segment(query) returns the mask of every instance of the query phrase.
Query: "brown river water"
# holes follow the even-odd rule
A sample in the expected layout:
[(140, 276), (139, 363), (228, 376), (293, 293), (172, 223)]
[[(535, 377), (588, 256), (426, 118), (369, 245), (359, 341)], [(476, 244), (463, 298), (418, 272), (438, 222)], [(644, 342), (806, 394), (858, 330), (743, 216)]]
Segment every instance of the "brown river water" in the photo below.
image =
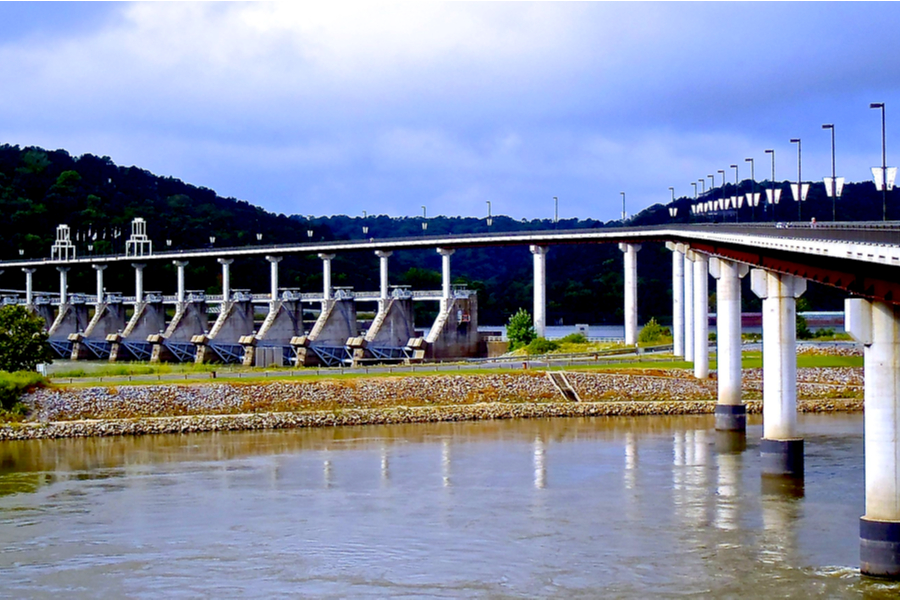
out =
[(803, 489), (763, 485), (758, 457), (759, 420), (751, 420), (744, 449), (715, 433), (711, 416), (524, 420), (0, 443), (0, 597), (29, 598), (289, 597), (590, 598), (705, 597), (728, 598), (891, 598), (900, 596), (900, 585), (861, 578), (858, 572), (858, 518), (864, 512), (862, 415), (802, 415), (799, 420), (806, 442), (806, 477)]

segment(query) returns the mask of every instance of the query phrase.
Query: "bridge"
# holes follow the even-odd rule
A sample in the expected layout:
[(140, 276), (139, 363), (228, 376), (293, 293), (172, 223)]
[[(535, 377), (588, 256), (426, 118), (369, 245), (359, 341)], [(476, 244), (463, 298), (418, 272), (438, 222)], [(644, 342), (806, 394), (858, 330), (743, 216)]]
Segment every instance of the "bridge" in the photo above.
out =
[[(477, 352), (477, 298), (469, 291), (451, 286), (451, 257), (456, 249), (489, 246), (527, 246), (534, 259), (534, 325), (540, 336), (546, 328), (546, 255), (553, 245), (616, 243), (624, 255), (625, 344), (634, 345), (637, 339), (637, 262), (642, 243), (663, 242), (672, 252), (672, 295), (674, 353), (693, 363), (695, 377), (709, 378), (708, 308), (710, 275), (715, 281), (717, 312), (717, 430), (745, 432), (746, 410), (741, 393), (741, 278), (751, 274), (751, 291), (763, 301), (763, 436), (761, 447), (763, 476), (803, 481), (804, 447), (797, 428), (795, 304), (811, 280), (846, 291), (845, 311), (846, 329), (865, 349), (865, 426), (866, 514), (860, 520), (861, 567), (864, 574), (900, 579), (900, 313), (900, 223), (784, 224), (682, 225), (494, 233), (153, 252), (144, 224), (137, 219), (123, 255), (76, 257), (67, 229), (59, 230), (49, 259), (1, 261), (0, 270), (21, 269), (26, 274), (25, 305), (47, 318), (52, 341), (69, 343), (74, 359), (103, 354), (114, 360), (133, 358), (159, 360), (241, 360), (250, 365), (263, 353), (276, 362), (288, 357), (297, 365), (366, 359), (408, 361), (427, 357), (466, 356)], [(413, 291), (389, 286), (389, 258), (395, 251), (437, 251), (442, 257), (441, 292)], [(379, 257), (380, 285), (378, 292), (359, 293), (332, 287), (331, 262), (337, 253), (371, 251)], [(324, 265), (322, 294), (308, 295), (278, 287), (278, 264), (284, 255), (317, 255)], [(271, 287), (262, 297), (231, 288), (229, 266), (236, 257), (259, 257), (269, 262)], [(223, 294), (215, 299), (185, 289), (184, 268), (189, 260), (215, 260), (222, 266)], [(177, 293), (169, 297), (143, 290), (143, 270), (150, 262), (171, 261), (178, 267)], [(123, 261), (135, 268), (135, 296), (109, 298), (102, 290), (103, 268)], [(96, 269), (97, 285), (93, 317), (88, 323), (85, 297), (68, 294), (67, 271), (78, 267)], [(61, 275), (56, 314), (51, 314), (51, 300), (34, 295), (31, 278), (37, 268), (56, 268)], [(412, 326), (412, 299), (427, 299), (440, 303), (437, 318), (425, 337), (418, 337)], [(355, 301), (377, 300), (379, 310), (364, 336), (357, 331)], [(309, 333), (303, 328), (303, 301), (322, 305)], [(254, 303), (267, 309), (262, 327), (254, 329)], [(209, 327), (206, 304), (212, 302), (220, 305), (214, 325)], [(164, 303), (175, 304), (174, 317), (167, 319)], [(127, 324), (122, 304), (135, 306)]]

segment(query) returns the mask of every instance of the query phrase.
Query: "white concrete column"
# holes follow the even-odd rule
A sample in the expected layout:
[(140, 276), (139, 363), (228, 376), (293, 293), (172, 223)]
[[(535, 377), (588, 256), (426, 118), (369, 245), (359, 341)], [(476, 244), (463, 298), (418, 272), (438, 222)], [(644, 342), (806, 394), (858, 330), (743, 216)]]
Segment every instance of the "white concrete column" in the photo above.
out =
[(672, 330), (673, 336), (673, 356), (684, 357), (684, 245), (667, 241), (666, 246), (672, 253), (672, 304), (673, 326)]
[(380, 300), (387, 300), (389, 297), (389, 273), (388, 269), (389, 263), (389, 257), (392, 256), (392, 251), (384, 251), (378, 250), (374, 253), (379, 257), (380, 277)]
[(900, 529), (896, 525), (900, 520), (900, 419), (900, 316), (895, 306), (882, 302), (874, 302), (859, 298), (847, 298), (845, 302), (845, 327), (856, 341), (864, 345), (864, 390), (865, 489), (865, 514), (861, 520), (861, 570), (863, 574), (896, 578), (900, 575)]
[(716, 429), (721, 430), (746, 430), (746, 409), (742, 402), (741, 393), (742, 387), (741, 352), (742, 347), (741, 330), (741, 288), (740, 279), (750, 271), (748, 265), (715, 257), (710, 259), (710, 272), (716, 280), (717, 346), (717, 374), (718, 400), (716, 410)]
[(451, 281), (450, 258), (455, 251), (455, 249), (437, 248), (437, 252), (442, 256), (442, 295), (441, 308), (444, 309), (448, 306), (451, 298)]
[(323, 296), (325, 300), (329, 300), (333, 298), (332, 277), (331, 262), (334, 258), (335, 254), (318, 253), (318, 257), (323, 261)]
[(101, 265), (95, 264), (91, 266), (96, 270), (96, 302), (98, 305), (104, 302), (104, 293), (103, 276), (103, 272), (107, 267), (107, 265)]
[(693, 269), (693, 306), (694, 318), (693, 322), (694, 336), (694, 374), (696, 378), (705, 379), (709, 377), (709, 328), (708, 323), (709, 319), (708, 308), (709, 297), (708, 290), (708, 255), (694, 251), (690, 251), (692, 255)]
[(626, 346), (633, 346), (637, 343), (638, 331), (637, 285), (637, 261), (636, 254), (641, 248), (641, 244), (625, 243), (620, 243), (619, 248), (624, 254), (624, 337)]
[(694, 359), (694, 321), (693, 298), (694, 291), (693, 278), (693, 263), (691, 259), (692, 255), (687, 245), (685, 249), (683, 269), (684, 275), (684, 355), (685, 361), (692, 362)]
[(33, 285), (33, 275), (37, 270), (33, 268), (24, 268), (22, 269), (26, 276), (26, 306), (32, 306), (34, 302)]
[(67, 293), (67, 274), (70, 268), (71, 267), (56, 267), (60, 274), (60, 305), (67, 304), (68, 300)]
[(536, 334), (540, 337), (546, 337), (546, 255), (549, 249), (547, 246), (541, 246), (531, 245), (530, 250), (533, 255), (534, 281), (533, 300), (534, 300), (533, 323)]
[(144, 289), (143, 270), (147, 265), (144, 263), (132, 263), (132, 265), (135, 270), (135, 299), (136, 303), (143, 302), (144, 296)]
[(784, 475), (803, 477), (803, 451), (802, 440), (797, 435), (796, 382), (796, 300), (806, 289), (806, 279), (753, 268), (751, 282), (753, 292), (762, 299), (763, 325), (763, 439), (761, 445), (763, 474)]
[(177, 302), (181, 303), (185, 302), (185, 268), (189, 261), (173, 261), (173, 263), (177, 268), (177, 297), (176, 295)]
[(278, 300), (278, 288), (279, 284), (278, 273), (278, 264), (282, 259), (283, 257), (267, 255), (266, 258), (270, 263), (270, 301), (273, 303)]
[(228, 302), (231, 296), (230, 277), (230, 266), (234, 261), (234, 259), (224, 258), (218, 258), (217, 262), (222, 265), (222, 280), (223, 302)]

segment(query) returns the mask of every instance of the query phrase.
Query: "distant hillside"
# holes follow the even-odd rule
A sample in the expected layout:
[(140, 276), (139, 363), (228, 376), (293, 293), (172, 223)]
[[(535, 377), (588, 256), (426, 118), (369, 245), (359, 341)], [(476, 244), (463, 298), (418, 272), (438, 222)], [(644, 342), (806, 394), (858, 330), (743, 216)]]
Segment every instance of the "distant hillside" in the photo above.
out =
[[(256, 244), (260, 232), (263, 244), (295, 242), (314, 240), (358, 239), (364, 237), (385, 238), (423, 235), (422, 218), (395, 218), (382, 215), (365, 218), (344, 216), (318, 217), (275, 215), (241, 200), (219, 197), (212, 189), (192, 186), (174, 178), (160, 177), (139, 168), (117, 166), (107, 157), (88, 155), (73, 157), (64, 151), (1, 145), (0, 154), (0, 258), (18, 258), (20, 248), (26, 257), (48, 257), (57, 224), (65, 223), (72, 227), (80, 255), (121, 252), (133, 217), (144, 217), (156, 248), (187, 248), (213, 245), (228, 246)], [(615, 245), (556, 246), (548, 255), (548, 311), (551, 322), (621, 323), (622, 257)], [(482, 324), (501, 324), (520, 306), (531, 310), (532, 257), (526, 247), (460, 250), (453, 258), (454, 278), (479, 290)], [(666, 321), (670, 316), (671, 254), (658, 244), (647, 244), (639, 255), (641, 320), (654, 316)], [(439, 286), (440, 257), (434, 252), (397, 252), (391, 260), (391, 282), (435, 289)], [(335, 285), (364, 290), (378, 289), (378, 259), (370, 253), (340, 255), (333, 264)], [(321, 289), (321, 262), (315, 257), (286, 257), (281, 264), (281, 285), (309, 291)], [(587, 219), (518, 221), (502, 215), (493, 219), (491, 231), (592, 228), (620, 225)], [(880, 219), (881, 198), (870, 184), (846, 185), (840, 216), (847, 214), (869, 219), (876, 208)], [(237, 260), (232, 268), (233, 287), (263, 291), (268, 288), (268, 268), (261, 260)], [(484, 218), (436, 217), (427, 219), (427, 234), (483, 232), (489, 230)], [(220, 289), (220, 267), (213, 261), (193, 261), (188, 268), (188, 288), (214, 292)], [(175, 284), (174, 266), (161, 264), (146, 271), (146, 289), (172, 291)], [(108, 289), (133, 293), (133, 271), (124, 266), (108, 269), (106, 280)], [(830, 219), (830, 203), (823, 202), (824, 187), (814, 185), (803, 213), (825, 220)], [(813, 285), (807, 295), (814, 308), (839, 308), (841, 295)], [(635, 224), (670, 223), (667, 206), (654, 205), (632, 219)], [(93, 270), (70, 272), (70, 285), (74, 291), (93, 292)], [(55, 291), (58, 285), (57, 272), (43, 268), (36, 276), (36, 287)], [(1, 287), (22, 287), (19, 274), (6, 273)], [(776, 217), (787, 221), (795, 203), (783, 202)], [(676, 221), (686, 221), (686, 198), (675, 203), (682, 208)], [(322, 207), (300, 206), (302, 213), (316, 213)], [(759, 303), (747, 296), (744, 304), (750, 309)], [(750, 219), (750, 211), (745, 208), (740, 218)]]

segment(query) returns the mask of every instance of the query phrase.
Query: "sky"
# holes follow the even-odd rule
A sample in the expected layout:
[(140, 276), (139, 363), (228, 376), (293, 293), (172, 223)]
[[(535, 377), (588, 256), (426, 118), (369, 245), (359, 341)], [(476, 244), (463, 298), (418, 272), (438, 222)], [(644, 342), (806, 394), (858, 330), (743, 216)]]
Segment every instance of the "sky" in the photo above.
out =
[(881, 114), (870, 102), (886, 103), (887, 163), (895, 166), (900, 149), (900, 3), (419, 3), (0, 3), (0, 142), (108, 156), (118, 165), (134, 165), (284, 214), (385, 214), (393, 216), (439, 215), (485, 216), (489, 200), (493, 213), (520, 218), (552, 218), (556, 195), (561, 218), (617, 219), (624, 191), (628, 214), (670, 199), (670, 185), (678, 196), (691, 195), (724, 169), (728, 181), (749, 178), (752, 157), (758, 181), (771, 177), (771, 158), (763, 150), (774, 149), (777, 180), (798, 178), (798, 148), (789, 139), (802, 139), (802, 178), (808, 182), (831, 174), (831, 137), (821, 124), (835, 124), (837, 172), (852, 182), (871, 179), (870, 166), (881, 165)]

